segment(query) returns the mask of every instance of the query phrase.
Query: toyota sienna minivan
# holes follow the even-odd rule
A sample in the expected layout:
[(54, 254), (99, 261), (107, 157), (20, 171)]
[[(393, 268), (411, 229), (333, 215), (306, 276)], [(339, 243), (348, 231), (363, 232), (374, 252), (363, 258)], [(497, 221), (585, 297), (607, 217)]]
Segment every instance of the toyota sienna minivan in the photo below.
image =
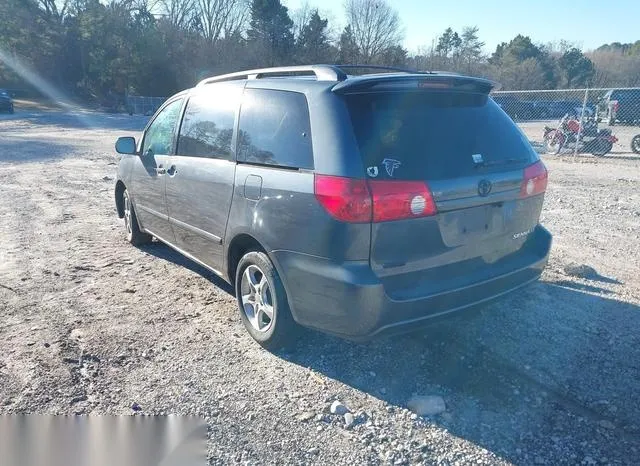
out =
[(315, 65), (246, 71), (205, 79), (192, 88), (170, 97), (152, 117), (138, 141), (129, 137), (118, 138), (115, 149), (121, 154), (114, 196), (119, 216), (124, 219), (128, 241), (139, 246), (154, 237), (230, 282), (235, 288), (240, 316), (250, 335), (267, 349), (282, 346), (293, 338), (299, 325), (362, 341), (380, 334), (417, 328), (421, 324), (482, 304), (537, 280), (547, 262), (552, 236), (538, 223), (548, 179), (545, 167), (519, 128), (489, 96), (493, 83), (483, 79), (450, 74), (370, 67), (374, 73), (355, 75), (348, 66)]

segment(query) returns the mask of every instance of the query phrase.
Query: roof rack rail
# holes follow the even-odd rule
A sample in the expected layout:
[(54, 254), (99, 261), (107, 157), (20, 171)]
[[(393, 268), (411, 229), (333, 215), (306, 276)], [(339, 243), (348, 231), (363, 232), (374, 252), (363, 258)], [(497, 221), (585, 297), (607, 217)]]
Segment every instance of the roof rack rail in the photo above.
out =
[(413, 74), (434, 74), (437, 72), (429, 71), (420, 71), (397, 67), (392, 67), (376, 65), (339, 65), (317, 64), (318, 65), (298, 66), (290, 66), (256, 69), (243, 71), (206, 78), (200, 81), (196, 86), (202, 86), (211, 83), (235, 80), (248, 79), (257, 79), (269, 77), (306, 76), (315, 76), (317, 80), (322, 80), (339, 82), (347, 79), (349, 77), (345, 70), (360, 69), (366, 69), (384, 71), (389, 71)]
[(211, 83), (235, 80), (248, 79), (258, 79), (266, 77), (277, 77), (314, 75), (318, 80), (337, 81), (344, 81), (347, 77), (346, 73), (336, 66), (330, 65), (312, 65), (310, 66), (292, 66), (268, 68), (256, 69), (232, 73), (204, 79), (199, 82), (196, 86), (202, 86)]
[(432, 74), (435, 72), (429, 71), (421, 71), (410, 69), (398, 67), (394, 67), (375, 65), (353, 65), (332, 65), (338, 68), (343, 70), (356, 69), (368, 69), (384, 71), (392, 71), (405, 73), (418, 74)]

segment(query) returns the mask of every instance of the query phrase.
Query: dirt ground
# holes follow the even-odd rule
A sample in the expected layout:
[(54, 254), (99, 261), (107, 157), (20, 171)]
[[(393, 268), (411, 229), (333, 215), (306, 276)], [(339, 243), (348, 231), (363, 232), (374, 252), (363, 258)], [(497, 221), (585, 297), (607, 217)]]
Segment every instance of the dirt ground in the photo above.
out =
[[(308, 331), (294, 350), (272, 354), (262, 350), (243, 330), (229, 286), (160, 243), (136, 249), (125, 241), (123, 222), (117, 218), (112, 195), (117, 160), (112, 147), (117, 135), (134, 135), (145, 123), (145, 117), (28, 109), (0, 118), (0, 385), (0, 413), (119, 414), (199, 414), (209, 425), (208, 456), (212, 464), (640, 464), (640, 158), (627, 154), (602, 158), (542, 156), (551, 174), (542, 221), (555, 236), (551, 262), (541, 281), (471, 316), (442, 322), (418, 333), (358, 345)], [(437, 395), (445, 399), (446, 412), (430, 417), (417, 417), (405, 408), (413, 395)], [(355, 424), (347, 427), (342, 416), (327, 414), (333, 400), (342, 401), (355, 415)]]

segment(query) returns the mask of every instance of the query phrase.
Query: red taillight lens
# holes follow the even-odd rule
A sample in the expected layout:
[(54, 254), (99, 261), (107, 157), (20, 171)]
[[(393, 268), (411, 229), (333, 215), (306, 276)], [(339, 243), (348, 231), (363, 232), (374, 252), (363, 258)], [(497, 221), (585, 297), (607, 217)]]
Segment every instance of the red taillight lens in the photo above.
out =
[(417, 181), (403, 181), (369, 180), (369, 186), (373, 200), (373, 222), (380, 222), (428, 216), (436, 214), (436, 206), (430, 191), (426, 183)]
[(532, 196), (543, 193), (546, 191), (548, 176), (547, 170), (541, 160), (525, 168), (524, 175), (521, 187), (520, 197), (523, 198)]
[(329, 214), (338, 220), (346, 222), (357, 223), (371, 222), (372, 210), (372, 202), (370, 193), (365, 180), (315, 174), (315, 195), (317, 199)]
[(330, 215), (338, 220), (352, 223), (381, 222), (429, 216), (434, 215), (437, 211), (431, 192), (426, 183), (417, 181), (397, 181), (356, 179), (315, 174), (315, 195), (318, 201)]

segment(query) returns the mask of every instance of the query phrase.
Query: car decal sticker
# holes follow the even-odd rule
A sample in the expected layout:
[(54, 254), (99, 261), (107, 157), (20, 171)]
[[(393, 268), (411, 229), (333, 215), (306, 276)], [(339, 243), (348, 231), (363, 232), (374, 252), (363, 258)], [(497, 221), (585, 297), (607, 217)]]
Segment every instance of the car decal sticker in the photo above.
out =
[(367, 168), (367, 175), (373, 178), (377, 177), (379, 173), (378, 168), (377, 166), (371, 166)]
[(401, 166), (401, 162), (397, 160), (388, 158), (386, 158), (382, 161), (382, 165), (385, 167), (387, 174), (391, 177), (393, 177), (394, 170)]

